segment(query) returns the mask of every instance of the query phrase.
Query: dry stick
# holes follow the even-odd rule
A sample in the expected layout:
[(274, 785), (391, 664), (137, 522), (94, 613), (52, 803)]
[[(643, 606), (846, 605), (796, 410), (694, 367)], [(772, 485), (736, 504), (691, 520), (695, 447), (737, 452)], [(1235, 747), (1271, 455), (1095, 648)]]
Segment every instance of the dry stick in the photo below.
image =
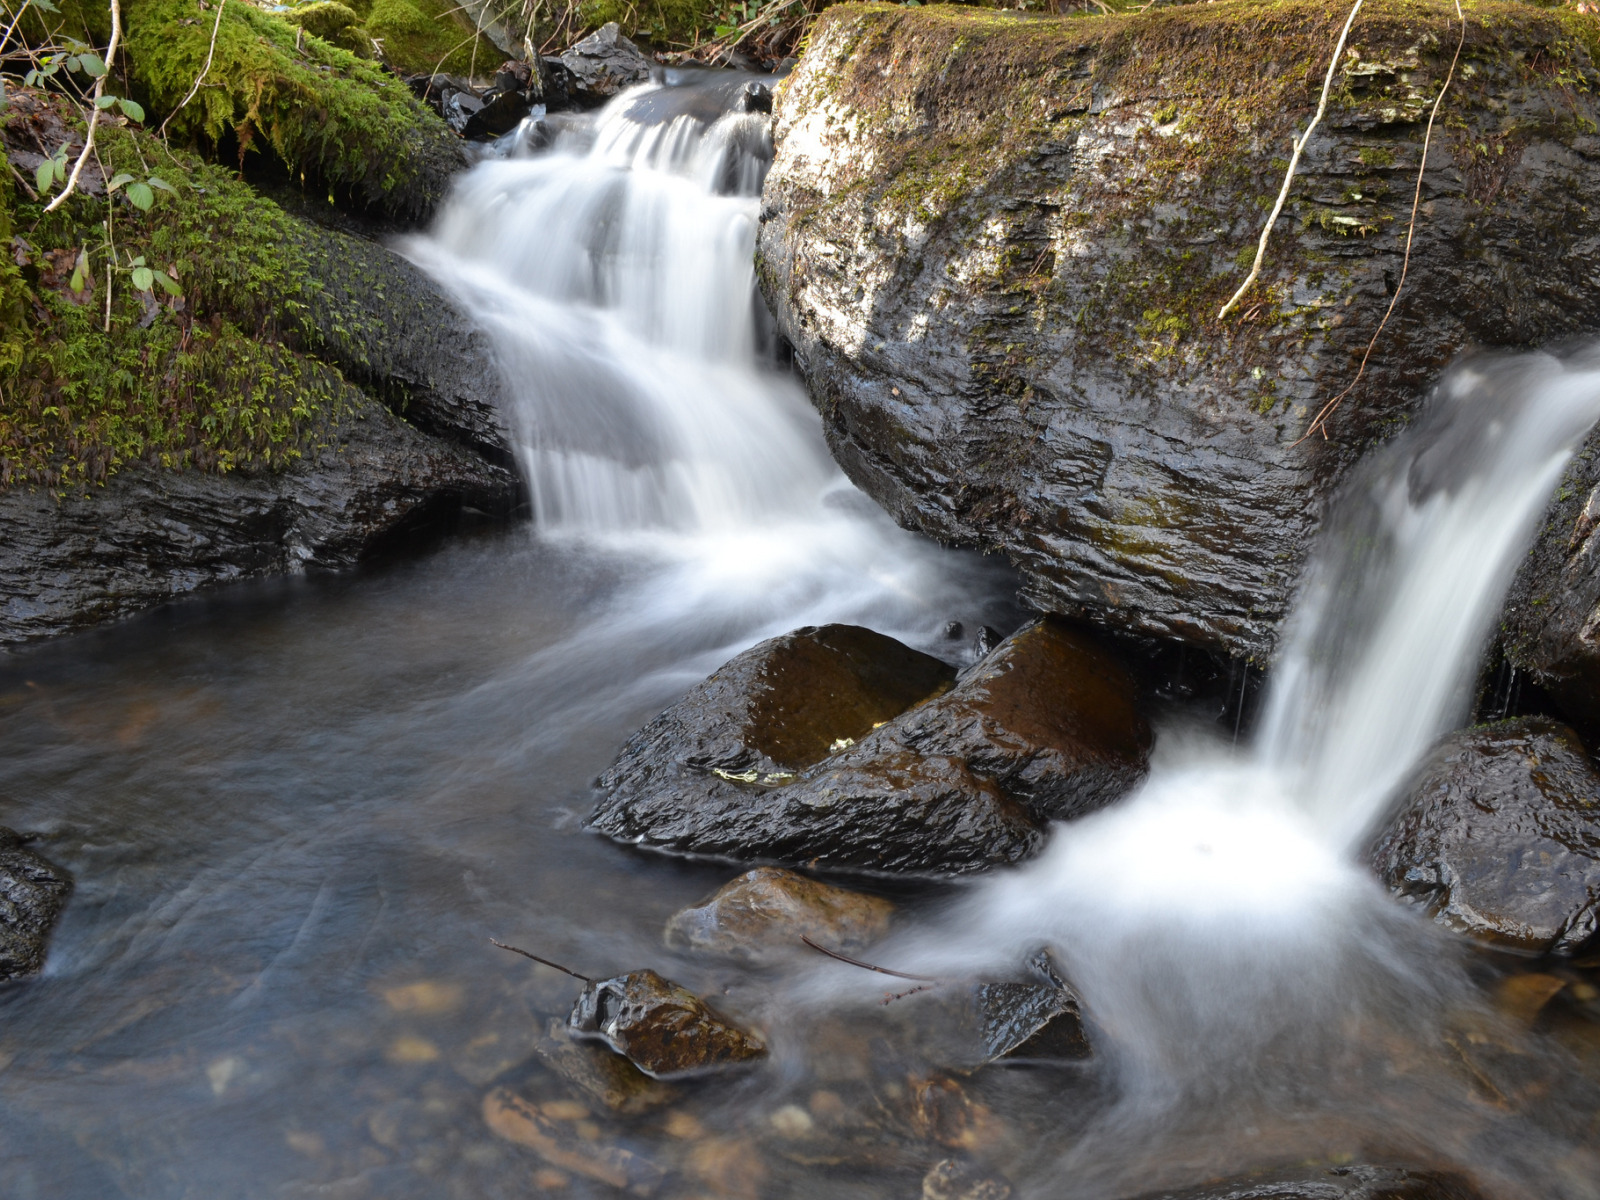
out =
[(166, 127), (172, 118), (188, 104), (197, 93), (212, 64), (217, 40), (226, 0), (217, 0), (217, 12), (205, 62), (190, 91), (180, 103), (163, 121), (155, 136), (164, 140)]
[(853, 958), (840, 952), (823, 947), (805, 935), (801, 935), (801, 940), (812, 949), (826, 956), (859, 968), (890, 976), (924, 983), (935, 984), (942, 982), (939, 978), (907, 973), (886, 968)]
[(64, 189), (45, 209), (47, 213), (59, 207), (76, 188), (82, 170), (93, 149), (99, 109), (98, 103), (101, 97), (106, 79), (110, 77), (121, 34), (120, 0), (110, 0), (112, 23), (111, 36), (104, 62), (105, 71), (96, 81), (91, 100), (91, 108), (84, 149), (79, 156)]
[(497, 947), (516, 953), (541, 964), (555, 969), (589, 984), (594, 984), (595, 980), (554, 962), (533, 954), (525, 950), (502, 943), (492, 938), (487, 939)]
[(1355, 0), (1330, 60), (1319, 104), (1310, 124), (1299, 138), (1292, 141), (1292, 155), (1280, 193), (1260, 236), (1257, 252), (1250, 273), (1231, 298), (1219, 311), (1218, 320), (1222, 320), (1257, 279), (1272, 230), (1282, 211), (1291, 187), (1303, 149), (1326, 111), (1332, 83), (1343, 53), (1343, 49), (1354, 20), (1364, 0)]
[(1455, 0), (1461, 27), (1458, 43), (1447, 77), (1433, 106), (1426, 129), (1406, 241), (1401, 275), (1390, 303), (1362, 358), (1357, 374), (1348, 386), (1325, 405), (1316, 415), (1301, 438), (1291, 444), (1297, 446), (1316, 432), (1321, 432), (1326, 441), (1326, 421), (1346, 396), (1355, 388), (1362, 378), (1376, 343), (1394, 311), (1406, 280), (1420, 199), (1431, 139), (1431, 132), (1442, 101), (1451, 83), (1464, 43), (1466, 24), (1459, 0)]

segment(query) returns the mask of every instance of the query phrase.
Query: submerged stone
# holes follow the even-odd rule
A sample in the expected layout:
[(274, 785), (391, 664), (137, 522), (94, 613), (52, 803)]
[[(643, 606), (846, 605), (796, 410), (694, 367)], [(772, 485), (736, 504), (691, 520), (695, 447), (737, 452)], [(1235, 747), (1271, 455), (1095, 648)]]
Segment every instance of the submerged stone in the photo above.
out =
[(1594, 939), (1600, 924), (1600, 776), (1574, 731), (1547, 718), (1525, 718), (1465, 730), (1447, 737), (1425, 765), (1405, 804), (1380, 835), (1370, 858), (1389, 887), (1430, 907), (1441, 922), (1495, 944), (1527, 952), (1571, 954)]
[(1358, 1165), (1319, 1169), (1296, 1169), (1274, 1172), (1189, 1189), (1141, 1194), (1137, 1200), (1480, 1200), (1480, 1193), (1461, 1177), (1430, 1172), (1415, 1172), (1397, 1168)]
[(882, 897), (832, 886), (785, 869), (761, 867), (739, 876), (707, 899), (672, 916), (665, 931), (668, 946), (717, 953), (751, 962), (804, 950), (803, 936), (833, 949), (856, 954), (887, 934), (894, 905)]
[(1008, 1200), (1012, 1193), (1011, 1185), (1001, 1175), (957, 1159), (945, 1159), (935, 1164), (924, 1178), (922, 1186), (922, 1200)]
[(732, 1065), (761, 1057), (767, 1051), (762, 1038), (733, 1026), (714, 1013), (699, 997), (648, 969), (589, 984), (575, 1003), (567, 1025), (575, 1035), (598, 1038), (650, 1076), (661, 1077)]
[(574, 1038), (562, 1021), (552, 1019), (534, 1047), (537, 1056), (550, 1070), (577, 1092), (607, 1109), (622, 1115), (634, 1115), (656, 1109), (674, 1100), (677, 1094), (673, 1086), (645, 1074), (626, 1058), (595, 1042)]
[(551, 1112), (504, 1086), (491, 1090), (483, 1101), (483, 1120), (496, 1135), (531, 1149), (551, 1165), (641, 1197), (654, 1196), (666, 1178), (666, 1171), (653, 1161), (625, 1148), (609, 1145), (585, 1135), (574, 1115), (561, 1111)]
[(1024, 859), (1043, 845), (1046, 821), (1098, 808), (1129, 789), (1143, 775), (1150, 737), (1131, 677), (1109, 651), (1064, 623), (1046, 618), (1009, 637), (950, 689), (951, 667), (882, 636), (844, 625), (802, 630), (747, 651), (636, 735), (604, 777), (591, 826), (611, 836), (649, 846), (709, 855), (900, 872), (959, 873)]
[(25, 847), (21, 836), (0, 826), (0, 981), (38, 972), (43, 966), (47, 941), (71, 890), (71, 879), (65, 872)]

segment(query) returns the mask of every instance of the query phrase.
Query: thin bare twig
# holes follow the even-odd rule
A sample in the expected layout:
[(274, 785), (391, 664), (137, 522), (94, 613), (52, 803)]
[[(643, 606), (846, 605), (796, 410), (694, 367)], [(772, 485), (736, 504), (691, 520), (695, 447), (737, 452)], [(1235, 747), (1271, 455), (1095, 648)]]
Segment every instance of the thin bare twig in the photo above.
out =
[(554, 962), (533, 954), (525, 950), (499, 942), (493, 938), (489, 938), (490, 942), (498, 947), (523, 956), (543, 965), (550, 967), (589, 984), (594, 984), (595, 980)]
[(163, 121), (155, 136), (164, 139), (166, 128), (171, 119), (189, 103), (197, 93), (212, 64), (217, 40), (226, 0), (216, 0), (217, 11), (206, 59), (202, 68), (189, 92)]
[(99, 103), (106, 80), (110, 77), (121, 34), (120, 0), (110, 0), (112, 23), (111, 36), (104, 62), (104, 72), (96, 81), (91, 100), (91, 107), (85, 144), (62, 191), (43, 211), (50, 212), (60, 206), (76, 188), (84, 165), (93, 151), (99, 108)]
[(1367, 347), (1355, 376), (1347, 387), (1323, 406), (1314, 418), (1303, 435), (1292, 444), (1297, 446), (1318, 431), (1326, 439), (1326, 422), (1342, 401), (1357, 385), (1363, 377), (1371, 355), (1399, 300), (1408, 272), (1416, 222), (1434, 123), (1445, 95), (1449, 88), (1464, 44), (1466, 24), (1460, 1), (1456, 0), (1456, 7), (1461, 26), (1457, 47), (1446, 78), (1432, 108), (1426, 129), (1405, 246), (1401, 275), (1384, 316)]
[(902, 972), (886, 968), (853, 958), (840, 952), (823, 947), (802, 933), (801, 939), (807, 946), (824, 955), (853, 966), (889, 976), (925, 983), (936, 984), (942, 982), (938, 978)]
[(1219, 312), (1218, 321), (1222, 320), (1257, 279), (1267, 248), (1271, 232), (1282, 211), (1291, 187), (1303, 149), (1326, 111), (1332, 84), (1349, 32), (1364, 0), (1355, 0), (1330, 60), (1317, 110), (1303, 134), (1292, 142), (1292, 155), (1280, 193), (1260, 236), (1257, 252), (1249, 275)]

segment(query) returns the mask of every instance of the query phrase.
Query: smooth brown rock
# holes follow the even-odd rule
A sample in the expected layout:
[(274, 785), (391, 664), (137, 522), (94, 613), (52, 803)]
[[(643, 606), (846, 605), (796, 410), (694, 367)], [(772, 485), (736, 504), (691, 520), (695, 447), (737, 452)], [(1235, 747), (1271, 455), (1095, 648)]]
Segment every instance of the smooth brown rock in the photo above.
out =
[[(773, 692), (749, 664), (769, 659), (771, 642), (740, 657), (630, 742), (601, 783), (592, 826), (620, 840), (692, 853), (892, 872), (959, 873), (1022, 860), (1043, 844), (1046, 820), (1099, 808), (1135, 784), (1145, 769), (1150, 733), (1138, 710), (1135, 683), (1110, 652), (1067, 624), (1046, 618), (1007, 638), (951, 689), (895, 716), (856, 720), (857, 733), (845, 733), (843, 721), (819, 726), (810, 708), (764, 708), (772, 724), (758, 724), (747, 715)], [(751, 753), (758, 727), (767, 745), (786, 745), (787, 759)], [(931, 683), (939, 677), (931, 666), (918, 680)]]
[(832, 886), (783, 868), (761, 867), (739, 876), (707, 899), (672, 916), (666, 928), (666, 944), (678, 948), (712, 952), (752, 962), (806, 949), (800, 938), (808, 937), (831, 949), (856, 954), (887, 934), (894, 904), (882, 897)]
[(603, 1045), (573, 1037), (563, 1021), (551, 1018), (543, 1035), (534, 1044), (535, 1053), (542, 1062), (579, 1094), (613, 1112), (623, 1115), (635, 1115), (654, 1110), (676, 1099), (678, 1092), (673, 1086), (648, 1076), (627, 1059)]
[(1447, 738), (1425, 765), (1405, 804), (1380, 835), (1370, 860), (1390, 888), (1430, 906), (1440, 921), (1492, 943), (1534, 953), (1574, 954), (1595, 938), (1600, 915), (1600, 777), (1575, 732), (1547, 718), (1525, 718), (1464, 730)]
[(935, 1164), (924, 1178), (922, 1186), (922, 1200), (1008, 1200), (1012, 1193), (1011, 1185), (1001, 1176), (956, 1159), (945, 1159)]
[(36, 972), (43, 967), (47, 941), (71, 890), (71, 879), (66, 873), (24, 846), (21, 838), (11, 830), (0, 827), (0, 981)]
[(567, 1026), (574, 1035), (601, 1039), (645, 1073), (658, 1078), (737, 1064), (762, 1056), (767, 1051), (763, 1039), (727, 1023), (695, 995), (648, 969), (589, 984), (573, 1007)]

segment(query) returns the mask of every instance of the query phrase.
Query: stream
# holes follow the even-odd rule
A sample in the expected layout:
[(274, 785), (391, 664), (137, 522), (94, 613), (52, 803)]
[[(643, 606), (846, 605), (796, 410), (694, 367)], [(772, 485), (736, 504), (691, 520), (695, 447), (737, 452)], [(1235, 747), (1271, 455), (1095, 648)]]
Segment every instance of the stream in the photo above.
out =
[[(664, 949), (663, 924), (740, 868), (644, 853), (583, 831), (592, 782), (631, 732), (741, 649), (798, 625), (861, 623), (964, 666), (979, 627), (1013, 630), (1024, 618), (1005, 567), (903, 532), (838, 472), (804, 392), (784, 368), (753, 288), (752, 250), (770, 135), (743, 76), (681, 74), (623, 96), (532, 150), (527, 130), (465, 176), (435, 231), (402, 249), (456, 294), (493, 337), (533, 513), (529, 525), (467, 535), (420, 557), (219, 590), (127, 622), (0, 658), (0, 823), (40, 834), (38, 849), (77, 879), (41, 978), (0, 989), (0, 1195), (9, 1200), (622, 1196), (610, 1182), (494, 1136), (481, 1113), (489, 1089), (505, 1083), (542, 1102), (578, 1143), (618, 1149), (660, 1165), (659, 1197), (915, 1198), (934, 1160), (971, 1154), (1003, 1170), (1021, 1195), (1113, 1200), (1287, 1162), (1385, 1162), (1470, 1174), (1488, 1196), (1600, 1197), (1600, 1007), (1564, 998), (1533, 1028), (1502, 1001), (1527, 963), (1474, 949), (1391, 900), (1354, 860), (1390, 792), (1434, 738), (1463, 720), (1479, 651), (1516, 558), (1573, 445), (1600, 412), (1600, 375), (1584, 363), (1535, 358), (1456, 377), (1448, 416), (1421, 423), (1360, 475), (1309, 579), (1253, 737), (1239, 746), (1203, 702), (1161, 713), (1155, 767), (1141, 793), (1061, 831), (1037, 862), (961, 886), (851, 879), (899, 903), (902, 929), (880, 955), (912, 969), (1004, 971), (1048, 943), (1084, 994), (1096, 1055), (1085, 1063), (942, 1073), (932, 998), (884, 1003), (884, 980), (825, 960), (752, 970)], [(495, 937), (597, 977), (649, 966), (768, 1030), (774, 1054), (759, 1067), (684, 1083), (648, 1113), (612, 1116), (574, 1099), (534, 1052), (547, 1022), (566, 1016), (579, 984), (491, 947)], [(1579, 965), (1571, 995), (1595, 997), (1596, 971)]]

